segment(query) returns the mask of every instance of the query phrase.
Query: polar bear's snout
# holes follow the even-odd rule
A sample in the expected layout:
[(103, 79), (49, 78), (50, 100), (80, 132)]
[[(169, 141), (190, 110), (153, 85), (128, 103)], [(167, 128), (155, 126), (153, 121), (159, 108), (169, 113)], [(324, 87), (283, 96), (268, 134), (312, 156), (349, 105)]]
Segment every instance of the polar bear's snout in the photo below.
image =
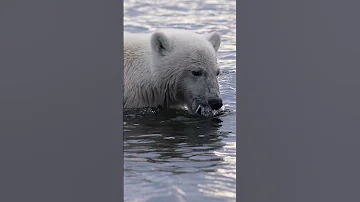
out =
[(220, 98), (214, 98), (216, 99), (211, 99), (208, 101), (208, 105), (214, 110), (218, 110), (219, 109), (223, 106), (222, 99)]

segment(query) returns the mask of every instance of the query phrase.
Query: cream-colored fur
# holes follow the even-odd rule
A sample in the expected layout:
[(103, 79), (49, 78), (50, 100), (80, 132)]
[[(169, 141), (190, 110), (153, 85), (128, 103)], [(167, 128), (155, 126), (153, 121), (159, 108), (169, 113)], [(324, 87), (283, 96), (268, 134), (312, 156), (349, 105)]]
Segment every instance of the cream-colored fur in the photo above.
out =
[[(212, 97), (219, 97), (220, 93), (217, 81), (216, 72), (219, 71), (216, 62), (216, 54), (220, 44), (220, 37), (217, 33), (205, 35), (195, 33), (191, 31), (181, 30), (164, 30), (151, 33), (142, 34), (124, 33), (124, 108), (159, 107), (157, 106), (170, 107), (185, 105), (191, 108), (195, 98), (199, 103), (207, 100)], [(195, 69), (204, 72), (202, 77), (195, 77), (190, 73)]]

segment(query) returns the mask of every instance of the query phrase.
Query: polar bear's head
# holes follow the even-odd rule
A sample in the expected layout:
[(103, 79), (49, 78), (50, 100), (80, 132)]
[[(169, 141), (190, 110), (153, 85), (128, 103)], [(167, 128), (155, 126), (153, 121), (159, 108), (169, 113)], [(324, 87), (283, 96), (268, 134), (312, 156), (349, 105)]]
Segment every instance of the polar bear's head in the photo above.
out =
[(174, 105), (185, 105), (191, 113), (198, 113), (204, 115), (209, 115), (214, 110), (219, 110), (222, 106), (222, 100), (219, 89), (218, 78), (220, 70), (217, 64), (217, 53), (219, 49), (221, 41), (221, 36), (217, 33), (199, 34), (189, 31), (179, 30), (155, 31), (151, 36), (151, 40), (152, 64), (154, 75), (159, 80), (154, 83), (158, 83), (159, 89), (164, 89), (166, 95), (165, 98), (167, 104)]

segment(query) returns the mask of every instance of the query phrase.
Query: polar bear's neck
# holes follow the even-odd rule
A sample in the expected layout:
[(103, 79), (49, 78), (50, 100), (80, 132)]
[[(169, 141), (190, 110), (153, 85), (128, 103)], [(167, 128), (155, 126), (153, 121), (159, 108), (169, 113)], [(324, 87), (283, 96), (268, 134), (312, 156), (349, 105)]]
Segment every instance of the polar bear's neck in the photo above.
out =
[(127, 41), (131, 43), (125, 43), (124, 54), (124, 80), (125, 84), (124, 89), (124, 108), (131, 108), (154, 107), (162, 106), (165, 107), (170, 107), (177, 104), (175, 95), (173, 90), (176, 83), (175, 76), (167, 74), (167, 76), (156, 71), (151, 58), (151, 50), (149, 46), (145, 45), (144, 40), (149, 40), (141, 37), (136, 40), (134, 39), (127, 39)]

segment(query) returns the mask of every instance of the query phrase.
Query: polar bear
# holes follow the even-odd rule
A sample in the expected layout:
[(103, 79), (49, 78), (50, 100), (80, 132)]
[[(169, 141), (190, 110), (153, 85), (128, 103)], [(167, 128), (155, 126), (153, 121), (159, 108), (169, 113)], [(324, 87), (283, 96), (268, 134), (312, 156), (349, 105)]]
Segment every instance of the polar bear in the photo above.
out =
[(219, 90), (218, 77), (220, 70), (217, 64), (217, 53), (219, 49), (221, 41), (220, 35), (216, 32), (205, 34), (199, 34), (192, 31), (175, 29), (167, 29), (144, 34), (124, 33), (124, 108), (162, 107), (169, 108), (177, 108), (185, 107), (192, 114), (198, 114), (207, 115), (212, 111), (220, 109), (223, 105), (221, 95)]

